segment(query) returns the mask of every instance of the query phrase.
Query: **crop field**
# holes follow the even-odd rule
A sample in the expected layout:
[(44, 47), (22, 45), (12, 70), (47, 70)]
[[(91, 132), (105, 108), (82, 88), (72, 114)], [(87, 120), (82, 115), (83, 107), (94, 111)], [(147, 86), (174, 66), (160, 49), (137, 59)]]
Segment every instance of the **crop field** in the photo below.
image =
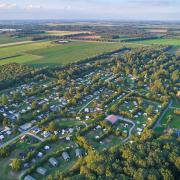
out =
[(2, 47), (0, 49), (0, 59), (7, 57), (12, 56), (23, 53), (24, 52), (37, 49), (44, 48), (49, 48), (49, 47), (54, 45), (49, 41), (46, 41), (44, 42), (35, 42), (27, 44), (15, 45), (14, 46)]
[(59, 36), (70, 35), (74, 35), (84, 33), (89, 33), (91, 32), (81, 31), (47, 31), (46, 33), (49, 35), (55, 36)]
[(138, 43), (149, 44), (147, 45), (152, 44), (167, 45), (178, 46), (180, 46), (180, 39), (155, 39), (151, 40), (145, 40), (137, 41), (134, 43)]
[[(82, 42), (78, 41), (63, 45), (53, 44), (53, 43), (49, 41), (44, 41), (46, 42), (39, 42), (21, 45), (0, 48), (0, 64), (4, 64), (8, 63), (13, 62), (21, 63), (36, 66), (44, 66), (59, 65), (63, 65), (77, 61), (78, 61), (101, 54), (121, 48), (121, 43), (117, 43), (95, 42)], [(10, 57), (15, 55), (20, 55), (16, 57)], [(2, 59), (5, 58), (7, 59)]]
[(22, 38), (18, 37), (11, 37), (6, 35), (0, 34), (0, 44), (4, 44), (8, 43), (19, 42), (29, 40), (29, 39), (25, 37), (20, 37)]

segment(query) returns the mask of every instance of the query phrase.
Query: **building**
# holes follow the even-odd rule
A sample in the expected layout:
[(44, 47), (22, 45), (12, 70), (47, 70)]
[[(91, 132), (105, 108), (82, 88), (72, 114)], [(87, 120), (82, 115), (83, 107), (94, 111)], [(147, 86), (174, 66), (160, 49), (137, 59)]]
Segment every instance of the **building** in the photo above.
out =
[(83, 156), (83, 152), (82, 149), (77, 148), (75, 151), (76, 155), (76, 157), (82, 157)]
[(50, 159), (48, 160), (51, 165), (55, 167), (56, 166), (58, 166), (58, 162), (55, 158), (51, 157), (52, 158), (48, 158)]
[(119, 117), (115, 115), (110, 115), (106, 117), (105, 120), (107, 122), (112, 123), (110, 124), (115, 124), (119, 119)]
[(38, 167), (36, 170), (36, 172), (40, 174), (41, 175), (46, 175), (47, 171), (48, 170), (42, 167)]
[(25, 131), (32, 127), (32, 124), (30, 123), (26, 123), (22, 125), (21, 124), (20, 129), (23, 131)]
[(29, 175), (28, 175), (24, 177), (24, 180), (37, 180), (35, 178)]
[(63, 152), (62, 155), (63, 159), (67, 161), (71, 158), (70, 157), (68, 153), (67, 152)]

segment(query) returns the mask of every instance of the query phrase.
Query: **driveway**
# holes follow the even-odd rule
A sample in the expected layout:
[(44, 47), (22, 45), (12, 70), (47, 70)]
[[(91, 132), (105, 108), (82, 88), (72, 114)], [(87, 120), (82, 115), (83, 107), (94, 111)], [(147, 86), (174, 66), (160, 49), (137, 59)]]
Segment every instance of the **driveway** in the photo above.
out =
[(134, 128), (136, 124), (131, 120), (123, 117), (122, 116), (118, 116), (120, 120), (124, 120), (122, 121), (132, 124), (132, 126), (129, 131), (128, 136), (127, 138), (123, 140), (123, 143), (129, 140), (131, 136), (132, 132), (132, 131)]

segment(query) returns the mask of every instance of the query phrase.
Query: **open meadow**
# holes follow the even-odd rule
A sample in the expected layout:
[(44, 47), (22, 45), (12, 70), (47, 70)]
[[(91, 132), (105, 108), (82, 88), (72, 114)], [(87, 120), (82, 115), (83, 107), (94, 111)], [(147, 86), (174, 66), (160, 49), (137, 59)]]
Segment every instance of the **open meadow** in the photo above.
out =
[(165, 45), (180, 46), (180, 39), (155, 39), (151, 40), (147, 40), (133, 41), (136, 43), (150, 44), (151, 45), (152, 44)]
[(0, 65), (14, 62), (26, 64), (36, 66), (59, 65), (63, 65), (85, 59), (89, 57), (93, 57), (101, 54), (119, 49), (122, 47), (121, 43), (96, 42), (86, 42), (76, 41), (61, 45), (62, 44), (56, 44), (50, 41), (44, 41), (40, 42), (36, 42), (27, 44), (20, 45), (16, 45), (7, 47), (0, 48)]
[(30, 40), (28, 37), (17, 37), (13, 36), (12, 38), (12, 36), (8, 36), (6, 35), (0, 34), (0, 45), (3, 44), (9, 43), (20, 42)]

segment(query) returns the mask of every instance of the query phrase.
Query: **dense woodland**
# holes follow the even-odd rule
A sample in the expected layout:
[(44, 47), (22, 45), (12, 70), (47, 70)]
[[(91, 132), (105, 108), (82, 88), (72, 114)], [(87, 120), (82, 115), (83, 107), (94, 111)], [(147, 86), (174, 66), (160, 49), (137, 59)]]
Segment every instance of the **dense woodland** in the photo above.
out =
[(55, 177), (49, 176), (48, 178), (49, 180), (54, 179), (146, 179), (150, 180), (163, 179), (167, 180), (172, 179), (178, 179), (179, 175), (180, 167), (180, 147), (179, 140), (170, 132), (163, 136), (153, 135), (152, 132), (147, 132), (147, 135), (136, 141), (132, 144), (127, 144), (120, 146), (114, 147), (107, 151), (105, 151), (102, 155), (92, 149), (83, 138), (79, 138), (80, 144), (88, 151), (88, 155), (85, 159), (80, 159), (68, 173), (62, 174), (57, 172)]

